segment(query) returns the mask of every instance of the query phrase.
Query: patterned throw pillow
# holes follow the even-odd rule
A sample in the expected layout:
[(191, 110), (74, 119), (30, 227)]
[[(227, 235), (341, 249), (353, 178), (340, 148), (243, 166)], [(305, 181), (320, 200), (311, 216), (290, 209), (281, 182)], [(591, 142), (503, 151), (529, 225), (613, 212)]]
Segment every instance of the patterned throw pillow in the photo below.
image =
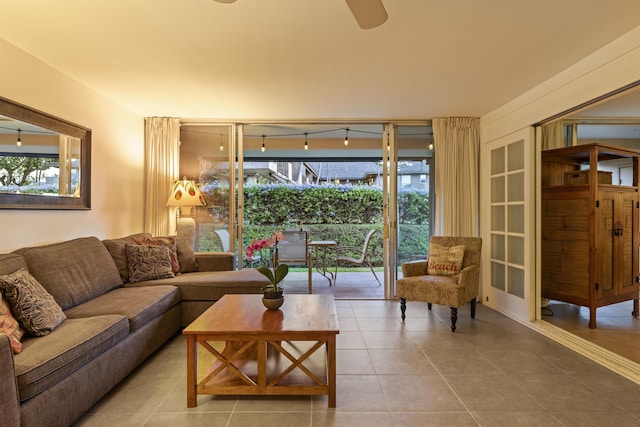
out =
[(27, 333), (37, 336), (47, 335), (63, 322), (67, 318), (61, 308), (55, 300), (29, 272), (22, 268), (11, 274), (0, 276), (0, 288), (8, 302), (15, 317)]
[(171, 265), (170, 251), (168, 247), (156, 245), (131, 245), (127, 244), (125, 247), (127, 255), (129, 270), (129, 281), (133, 283), (142, 281), (174, 277)]
[(433, 243), (431, 243), (429, 248), (428, 263), (428, 274), (433, 275), (455, 276), (460, 272), (464, 255), (465, 245), (461, 245), (448, 247)]
[(176, 237), (146, 237), (144, 238), (134, 238), (133, 241), (139, 245), (143, 245), (164, 246), (168, 247), (170, 252), (171, 266), (172, 270), (174, 274), (178, 274), (180, 271), (180, 267), (177, 250)]
[(14, 355), (20, 353), (22, 349), (21, 339), (24, 334), (24, 330), (20, 328), (19, 324), (12, 314), (8, 303), (0, 293), (0, 334), (8, 335)]

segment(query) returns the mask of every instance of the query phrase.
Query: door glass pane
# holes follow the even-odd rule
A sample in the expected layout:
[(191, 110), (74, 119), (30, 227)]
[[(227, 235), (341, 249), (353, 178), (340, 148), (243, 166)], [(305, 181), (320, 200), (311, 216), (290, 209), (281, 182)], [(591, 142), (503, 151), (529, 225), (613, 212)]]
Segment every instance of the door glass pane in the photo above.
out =
[(401, 264), (419, 259), (426, 259), (430, 234), (430, 181), (434, 178), (431, 174), (432, 169), (433, 151), (428, 149), (431, 138), (431, 128), (419, 126), (396, 126), (396, 143), (398, 156), (397, 167), (398, 192), (397, 201), (397, 216), (398, 228), (397, 232), (396, 257), (397, 272), (401, 275)]
[(491, 202), (496, 203), (505, 202), (505, 188), (504, 190), (505, 185), (504, 176), (499, 176), (491, 179)]
[(495, 175), (497, 174), (504, 173), (504, 166), (505, 148), (501, 147), (491, 151), (491, 175)]
[(515, 296), (520, 298), (524, 298), (524, 270), (510, 266), (508, 270), (508, 293)]
[(505, 289), (505, 268), (504, 264), (499, 263), (495, 262), (491, 262), (491, 286), (504, 291)]
[(189, 234), (188, 239), (194, 241), (194, 251), (229, 251), (231, 247), (229, 228), (229, 190), (236, 187), (229, 184), (229, 150), (231, 135), (231, 125), (182, 125), (180, 132), (180, 176), (195, 181), (205, 199), (206, 206), (200, 206), (191, 210), (193, 219), (191, 228), (185, 228), (184, 232)]
[(507, 167), (507, 171), (513, 171), (520, 170), (524, 169), (524, 141), (521, 141), (508, 145), (507, 150), (508, 150)]
[(521, 172), (508, 175), (508, 201), (512, 202), (515, 201), (524, 201), (524, 172)]
[(500, 205), (501, 206), (492, 206), (491, 211), (491, 231), (505, 231), (505, 221), (504, 206)]
[(524, 238), (516, 236), (509, 236), (508, 241), (508, 262), (511, 264), (515, 264), (524, 265)]
[(505, 261), (505, 239), (503, 235), (495, 234), (491, 234), (491, 258), (496, 260)]
[(524, 205), (511, 205), (507, 207), (508, 215), (508, 231), (514, 233), (524, 233)]

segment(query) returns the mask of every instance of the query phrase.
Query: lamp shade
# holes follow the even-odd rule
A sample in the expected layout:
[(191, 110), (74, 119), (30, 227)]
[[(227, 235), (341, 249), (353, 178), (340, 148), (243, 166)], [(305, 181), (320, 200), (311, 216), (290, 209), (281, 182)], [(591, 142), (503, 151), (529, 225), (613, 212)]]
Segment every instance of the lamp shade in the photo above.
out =
[(187, 180), (186, 177), (181, 180), (176, 181), (173, 186), (166, 205), (172, 207), (197, 206), (202, 206), (206, 205), (205, 200), (194, 180)]

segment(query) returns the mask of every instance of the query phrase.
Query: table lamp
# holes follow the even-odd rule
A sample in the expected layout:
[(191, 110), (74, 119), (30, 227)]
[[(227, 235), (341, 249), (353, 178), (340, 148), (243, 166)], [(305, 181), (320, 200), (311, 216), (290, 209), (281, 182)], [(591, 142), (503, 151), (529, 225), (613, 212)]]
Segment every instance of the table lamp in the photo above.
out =
[[(194, 207), (199, 206), (205, 206), (206, 202), (196, 183), (192, 180), (188, 180), (185, 176), (183, 179), (175, 182), (173, 186), (169, 197), (166, 206), (178, 208), (176, 215), (176, 229), (177, 235), (186, 237), (193, 248), (195, 240), (195, 230)], [(183, 208), (189, 207), (188, 214), (184, 214)]]

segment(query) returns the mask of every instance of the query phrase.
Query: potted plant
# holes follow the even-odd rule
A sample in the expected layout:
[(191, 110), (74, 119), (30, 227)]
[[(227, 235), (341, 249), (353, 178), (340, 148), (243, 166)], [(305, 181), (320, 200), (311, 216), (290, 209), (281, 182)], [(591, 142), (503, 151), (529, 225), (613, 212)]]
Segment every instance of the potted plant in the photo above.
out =
[(266, 277), (268, 278), (271, 284), (262, 288), (263, 294), (263, 304), (269, 309), (278, 309), (282, 304), (284, 299), (283, 294), (283, 288), (278, 284), (284, 279), (288, 273), (289, 267), (285, 264), (281, 264), (277, 268), (273, 269), (266, 267), (258, 267), (257, 270)]

